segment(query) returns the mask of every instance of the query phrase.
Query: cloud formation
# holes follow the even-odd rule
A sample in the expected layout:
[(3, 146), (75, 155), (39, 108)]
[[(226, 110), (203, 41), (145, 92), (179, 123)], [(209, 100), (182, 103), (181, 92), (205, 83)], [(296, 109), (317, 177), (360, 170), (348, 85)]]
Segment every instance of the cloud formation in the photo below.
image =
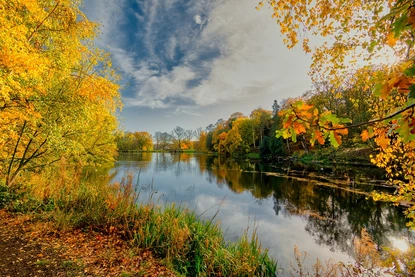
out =
[(257, 107), (267, 103), (271, 106), (274, 99), (280, 99), (298, 95), (304, 91), (304, 87), (309, 86), (305, 72), (310, 61), (299, 51), (294, 51), (289, 54), (281, 42), (277, 27), (272, 21), (267, 11), (255, 11), (255, 2), (235, 0), (95, 0), (87, 2), (86, 13), (95, 20), (101, 21), (103, 25), (100, 43), (112, 53), (115, 65), (121, 72), (130, 85), (123, 93), (123, 100), (126, 107), (143, 107), (155, 109), (168, 109), (174, 114), (201, 115), (195, 110), (217, 105), (240, 103), (242, 108), (252, 104), (252, 99), (258, 99)]
[[(136, 8), (121, 9), (126, 6), (126, 1), (102, 1), (97, 9), (98, 15), (107, 31), (103, 30), (104, 40), (109, 42), (116, 64), (126, 76), (132, 78), (131, 87), (132, 95), (125, 97), (126, 106), (149, 106), (153, 108), (165, 108), (175, 104), (178, 97), (192, 99), (189, 103), (204, 106), (234, 99), (240, 99), (250, 94), (261, 94), (277, 88), (281, 81), (276, 73), (278, 62), (276, 50), (280, 44), (276, 27), (270, 23), (270, 18), (253, 10), (253, 4), (248, 1), (241, 2), (237, 0), (204, 2), (199, 0), (181, 1), (158, 1), (137, 1)], [(113, 43), (113, 37), (107, 34), (125, 33), (129, 33), (125, 39), (130, 41), (130, 45), (141, 49), (142, 55), (137, 56), (118, 45)], [(130, 24), (126, 21), (131, 17), (140, 24)], [(126, 29), (123, 33), (120, 28)]]

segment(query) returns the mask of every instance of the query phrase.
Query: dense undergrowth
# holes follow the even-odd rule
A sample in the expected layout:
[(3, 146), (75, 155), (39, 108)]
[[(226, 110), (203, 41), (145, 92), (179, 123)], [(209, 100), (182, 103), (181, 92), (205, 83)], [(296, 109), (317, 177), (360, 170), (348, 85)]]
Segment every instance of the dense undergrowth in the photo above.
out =
[(339, 149), (335, 149), (330, 147), (331, 148), (323, 148), (316, 150), (307, 152), (299, 153), (295, 153), (293, 156), (299, 159), (305, 163), (317, 163), (330, 164), (334, 163), (347, 164), (356, 164), (371, 165), (370, 158), (370, 154), (374, 154), (374, 150), (370, 148), (345, 148), (339, 147)]
[(223, 234), (218, 225), (212, 221), (202, 221), (191, 210), (173, 205), (163, 207), (153, 204), (137, 204), (138, 192), (134, 189), (132, 177), (128, 176), (119, 183), (108, 185), (107, 179), (99, 178), (92, 182), (86, 180), (80, 172), (72, 173), (62, 169), (51, 172), (45, 172), (40, 175), (35, 175), (25, 184), (12, 187), (8, 187), (0, 183), (0, 208), (5, 208), (12, 212), (31, 213), (40, 220), (52, 221), (58, 229), (70, 230), (75, 229), (91, 229), (103, 232), (118, 234), (133, 245), (145, 249), (150, 249), (178, 273), (188, 276), (275, 276), (278, 264), (269, 257), (266, 250), (262, 249), (255, 232), (250, 238), (246, 233), (239, 241), (232, 243), (225, 241)]

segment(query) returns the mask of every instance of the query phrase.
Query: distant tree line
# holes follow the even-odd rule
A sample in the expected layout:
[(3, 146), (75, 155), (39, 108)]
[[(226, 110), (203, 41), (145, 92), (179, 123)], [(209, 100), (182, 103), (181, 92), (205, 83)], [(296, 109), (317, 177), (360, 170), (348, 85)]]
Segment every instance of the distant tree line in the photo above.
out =
[(117, 146), (119, 151), (149, 151), (153, 150), (153, 140), (151, 135), (147, 132), (128, 132), (120, 134), (116, 137)]
[[(313, 88), (299, 97), (284, 99), (280, 105), (275, 99), (271, 110), (260, 108), (253, 110), (248, 117), (240, 112), (233, 113), (227, 120), (219, 119), (215, 124), (211, 124), (204, 129), (200, 127), (195, 130), (187, 129), (177, 126), (170, 132), (157, 132), (152, 136), (146, 132), (128, 132), (118, 137), (117, 141), (119, 150), (123, 151), (136, 150), (144, 150), (176, 151), (192, 149), (202, 152), (215, 152), (221, 155), (241, 156), (250, 153), (259, 153), (262, 158), (273, 159), (283, 156), (289, 155), (298, 150), (308, 151), (312, 148), (330, 147), (329, 143), (325, 145), (313, 145), (309, 142), (313, 139), (305, 133), (298, 136), (295, 141), (276, 137), (277, 130), (284, 129), (279, 113), (281, 109), (285, 109), (300, 99), (306, 103), (324, 111), (325, 110), (335, 111), (339, 116), (350, 118), (355, 122), (363, 122), (369, 120), (372, 115), (369, 98), (370, 91), (354, 86), (352, 76), (347, 81), (351, 84), (342, 88), (336, 88), (325, 82), (315, 83)], [(363, 143), (360, 138), (361, 128), (350, 129), (349, 134), (343, 137), (343, 146), (354, 147), (362, 144), (371, 146), (371, 141)]]

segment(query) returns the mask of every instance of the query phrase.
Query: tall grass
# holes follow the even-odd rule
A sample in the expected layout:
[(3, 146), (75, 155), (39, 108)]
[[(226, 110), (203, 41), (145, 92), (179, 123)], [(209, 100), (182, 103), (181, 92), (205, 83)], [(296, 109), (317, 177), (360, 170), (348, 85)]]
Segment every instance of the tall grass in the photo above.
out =
[(183, 207), (173, 204), (161, 207), (153, 203), (147, 204), (137, 203), (138, 193), (135, 188), (132, 176), (127, 176), (119, 183), (108, 185), (108, 179), (97, 178), (94, 182), (83, 179), (81, 171), (64, 171), (65, 164), (62, 164), (60, 170), (46, 172), (32, 177), (25, 189), (27, 193), (26, 198), (36, 199), (35, 203), (48, 203), (48, 209), (41, 209), (45, 218), (52, 220), (60, 229), (85, 228), (95, 229), (105, 232), (117, 233), (132, 244), (141, 248), (150, 249), (169, 264), (179, 273), (189, 276), (275, 276), (277, 269), (277, 263), (268, 256), (267, 251), (262, 248), (255, 233), (249, 238), (246, 232), (236, 244), (225, 241), (224, 236), (218, 224), (198, 218), (195, 213)]

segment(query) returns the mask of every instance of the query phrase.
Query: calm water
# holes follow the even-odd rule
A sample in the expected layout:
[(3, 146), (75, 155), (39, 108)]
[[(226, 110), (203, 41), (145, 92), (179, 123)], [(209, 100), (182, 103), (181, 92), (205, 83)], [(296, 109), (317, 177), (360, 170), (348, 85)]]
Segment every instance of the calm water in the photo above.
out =
[(293, 257), (293, 249), (297, 245), (302, 252), (306, 250), (309, 258), (307, 264), (314, 262), (317, 257), (323, 260), (333, 259), (337, 261), (353, 261), (353, 239), (360, 235), (362, 228), (366, 228), (377, 245), (390, 245), (399, 240), (413, 240), (410, 233), (405, 227), (406, 222), (401, 210), (390, 205), (365, 199), (365, 196), (334, 188), (316, 185), (315, 183), (272, 176), (263, 173), (265, 167), (259, 163), (239, 162), (229, 158), (195, 154), (142, 153), (131, 155), (121, 155), (113, 170), (114, 180), (120, 180), (128, 173), (133, 174), (140, 191), (140, 201), (152, 201), (160, 204), (175, 202), (190, 207), (203, 218), (210, 219), (218, 212), (214, 220), (219, 220), (228, 240), (236, 241), (245, 229), (252, 230), (256, 228), (263, 246), (267, 247), (271, 256), (278, 260), (280, 266), (288, 270)]

